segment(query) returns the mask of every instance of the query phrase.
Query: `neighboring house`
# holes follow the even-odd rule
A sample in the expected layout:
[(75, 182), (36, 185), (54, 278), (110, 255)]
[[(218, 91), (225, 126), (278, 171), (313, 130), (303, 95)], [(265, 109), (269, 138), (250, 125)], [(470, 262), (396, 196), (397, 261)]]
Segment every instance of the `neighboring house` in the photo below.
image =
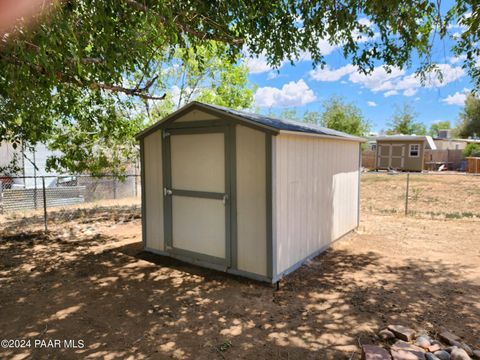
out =
[[(18, 162), (17, 165), (20, 169), (20, 171), (14, 174), (10, 173), (1, 175), (24, 177), (24, 179), (13, 179), (13, 183), (19, 186), (30, 188), (35, 188), (35, 176), (37, 183), (37, 187), (40, 187), (42, 183), (41, 176), (55, 176), (59, 175), (57, 172), (47, 171), (46, 166), (46, 161), (48, 157), (59, 153), (50, 151), (45, 144), (37, 144), (33, 150), (23, 148), (20, 146), (15, 149), (13, 147), (10, 143), (4, 142), (0, 142), (0, 167), (5, 167), (9, 165), (16, 156)], [(54, 186), (56, 179), (52, 177), (53, 178), (46, 178), (46, 186)]]
[(148, 251), (219, 270), (264, 281), (274, 282), (328, 248), (330, 244), (358, 226), (359, 216), (360, 152), (364, 139), (329, 129), (303, 123), (282, 120), (211, 105), (193, 102), (137, 135), (141, 145), (142, 173), (142, 230), (144, 247)]
[(434, 138), (433, 140), (436, 146), (437, 150), (464, 150), (467, 144), (467, 140), (465, 139), (460, 139), (438, 138)]
[(452, 138), (452, 129), (442, 129), (438, 131), (437, 136), (433, 138), (435, 144), (438, 150), (462, 150), (466, 147), (467, 143), (467, 139), (458, 139)]
[(436, 146), (433, 140), (430, 136), (402, 135), (388, 135), (384, 136), (380, 136), (376, 138), (377, 143), (376, 158), (376, 169), (390, 169), (410, 171), (422, 171), (424, 168), (424, 153), (425, 149), (430, 149), (435, 150)]
[(472, 143), (476, 144), (480, 144), (480, 139), (476, 138), (477, 139), (464, 139), (464, 141), (468, 144)]
[(376, 138), (380, 135), (377, 133), (371, 132), (366, 136), (367, 140), (367, 146), (363, 149), (367, 150), (376, 151), (377, 147)]
[(7, 142), (0, 142), (0, 168), (3, 168), (9, 166), (15, 157), (15, 155), (19, 153), (18, 150), (14, 149), (12, 145), (13, 144), (11, 144)]

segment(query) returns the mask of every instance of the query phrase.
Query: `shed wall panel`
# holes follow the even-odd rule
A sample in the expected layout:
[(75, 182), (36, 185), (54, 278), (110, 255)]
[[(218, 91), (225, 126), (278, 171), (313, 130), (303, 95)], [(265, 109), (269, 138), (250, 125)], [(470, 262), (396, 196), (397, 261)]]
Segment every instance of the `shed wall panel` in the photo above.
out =
[(171, 146), (172, 187), (175, 189), (216, 192), (225, 193), (225, 174), (224, 139), (224, 133), (209, 133), (207, 134), (196, 134), (172, 135), (170, 140)]
[(267, 224), (266, 211), (266, 134), (262, 132), (243, 126), (236, 126), (236, 155), (237, 163), (236, 168), (237, 180), (237, 265), (238, 269), (261, 275), (267, 275), (267, 241), (266, 228)]
[[(380, 140), (376, 142), (378, 143), (377, 147), (381, 152), (383, 148), (386, 152), (389, 146), (392, 150), (391, 156), (397, 156), (402, 157), (401, 149), (403, 148), (403, 165), (398, 161), (394, 161), (390, 162), (386, 153), (385, 156), (387, 156), (378, 160), (379, 157), (377, 155), (377, 167), (382, 169), (390, 167), (403, 170), (418, 171), (423, 171), (424, 153), (424, 141), (388, 141)], [(419, 145), (419, 157), (411, 157), (409, 153), (409, 144)]]
[(199, 110), (193, 110), (175, 120), (175, 122), (188, 122), (193, 121), (212, 120), (219, 119), (218, 117)]
[(273, 166), (274, 198), (273, 223), (276, 228), (274, 231), (276, 248), (276, 273), (280, 274), (304, 259), (325, 248), (332, 242), (356, 227), (358, 222), (359, 160), (359, 142), (342, 141), (317, 137), (285, 134), (274, 138), (275, 157)]
[(172, 202), (173, 234), (173, 246), (176, 248), (217, 257), (220, 258), (225, 258), (225, 207), (221, 200), (177, 196), (173, 196)]
[(163, 185), (162, 162), (162, 135), (161, 131), (157, 131), (144, 138), (144, 171), (145, 177), (144, 181), (145, 189), (145, 202), (144, 207), (145, 213), (141, 215), (145, 217), (146, 243), (146, 247), (152, 249), (162, 251), (164, 250), (164, 222), (163, 199)]

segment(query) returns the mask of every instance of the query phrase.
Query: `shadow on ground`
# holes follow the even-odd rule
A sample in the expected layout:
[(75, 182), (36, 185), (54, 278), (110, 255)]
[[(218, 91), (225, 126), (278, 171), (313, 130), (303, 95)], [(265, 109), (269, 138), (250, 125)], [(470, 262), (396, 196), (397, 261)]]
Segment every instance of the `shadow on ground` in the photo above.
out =
[(434, 262), (413, 260), (394, 266), (373, 252), (357, 253), (334, 249), (318, 257), (284, 280), (278, 292), (270, 286), (193, 266), (174, 260), (142, 252), (140, 243), (107, 248), (107, 244), (116, 244), (114, 239), (100, 235), (83, 239), (56, 234), (28, 233), (4, 238), (0, 242), (0, 326), (3, 338), (60, 339), (85, 340), (86, 347), (82, 349), (36, 349), (2, 350), (7, 358), (19, 353), (36, 357), (125, 359), (129, 356), (136, 359), (148, 358), (223, 359), (359, 359), (357, 344), (371, 342), (374, 334), (387, 323), (411, 324), (431, 330), (444, 326), (464, 337), (472, 346), (479, 346), (480, 330), (478, 326), (480, 284), (465, 280), (461, 273), (470, 270)]

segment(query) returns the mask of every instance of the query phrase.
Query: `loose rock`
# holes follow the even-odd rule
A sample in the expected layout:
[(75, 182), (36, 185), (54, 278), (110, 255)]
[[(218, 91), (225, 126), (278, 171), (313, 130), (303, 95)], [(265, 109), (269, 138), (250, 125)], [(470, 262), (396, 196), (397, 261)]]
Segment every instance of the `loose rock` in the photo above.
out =
[(392, 359), (390, 355), (387, 350), (381, 347), (373, 345), (363, 345), (362, 348), (362, 360), (390, 360)]
[(443, 332), (439, 334), (440, 339), (450, 345), (455, 345), (452, 343), (456, 342), (458, 342), (462, 339), (460, 337), (450, 332), (446, 331)]
[(398, 338), (405, 341), (412, 341), (415, 335), (415, 331), (413, 329), (400, 325), (388, 325), (388, 330), (392, 331), (395, 335)]
[(470, 356), (467, 353), (464, 349), (456, 347), (455, 346), (452, 350), (450, 359), (453, 360), (471, 360)]
[(416, 340), (415, 345), (416, 345), (424, 349), (428, 349), (431, 344), (429, 339), (427, 337), (423, 336), (419, 336)]
[(391, 353), (394, 360), (425, 360), (425, 353), (423, 349), (415, 345), (410, 344), (399, 339), (391, 348)]
[(395, 338), (395, 334), (391, 331), (387, 329), (384, 329), (380, 331), (378, 335), (383, 340), (390, 340)]
[(474, 353), (471, 347), (468, 345), (462, 342), (460, 345), (461, 348), (470, 356), (474, 356)]
[(444, 350), (442, 350), (434, 352), (434, 355), (438, 357), (441, 360), (450, 360), (450, 356), (449, 352), (448, 352)]
[(438, 357), (433, 354), (429, 352), (430, 353), (426, 353), (425, 356), (426, 360), (441, 360)]
[(441, 346), (437, 343), (435, 343), (433, 344), (428, 347), (428, 351), (434, 353), (437, 351), (441, 350)]
[(480, 359), (480, 350), (474, 350), (473, 353), (474, 353), (474, 357), (478, 359)]

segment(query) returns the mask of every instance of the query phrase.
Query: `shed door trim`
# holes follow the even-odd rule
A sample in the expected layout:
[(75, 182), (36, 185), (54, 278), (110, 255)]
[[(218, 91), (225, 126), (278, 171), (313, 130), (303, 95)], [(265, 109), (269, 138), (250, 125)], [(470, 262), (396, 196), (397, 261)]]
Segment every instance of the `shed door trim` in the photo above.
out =
[[(385, 167), (383, 166), (382, 165), (382, 159), (387, 159), (388, 161), (388, 167), (390, 167), (391, 163), (391, 158), (390, 160), (391, 152), (391, 145), (389, 144), (378, 144), (377, 147), (377, 155), (378, 153), (377, 162), (377, 167), (380, 168)], [(388, 149), (388, 153), (385, 155), (384, 153), (382, 156), (382, 149)]]
[[(389, 167), (392, 167), (392, 159), (400, 159), (400, 163), (401, 163), (400, 167), (402, 168), (404, 167), (405, 153), (405, 145), (403, 144), (392, 144), (391, 147), (389, 163)], [(394, 147), (400, 147), (401, 149), (401, 155), (394, 155)]]
[[(231, 207), (232, 203), (231, 198), (231, 175), (232, 157), (229, 138), (230, 131), (228, 126), (214, 126), (212, 127), (180, 128), (172, 128), (164, 130), (164, 142), (163, 153), (165, 194), (164, 198), (165, 238), (165, 247), (167, 252), (173, 255), (185, 256), (191, 259), (205, 261), (215, 264), (221, 265), (227, 268), (231, 266), (232, 257), (231, 250)], [(172, 150), (171, 137), (177, 135), (193, 135), (195, 134), (223, 134), (224, 168), (224, 192), (212, 191), (206, 191), (174, 188), (172, 182)], [(174, 247), (173, 220), (173, 196), (178, 197), (184, 197), (222, 201), (225, 209), (225, 252), (223, 257), (203, 253)]]
[[(404, 168), (405, 152), (405, 144), (377, 144), (377, 168), (383, 168), (386, 166), (382, 166), (382, 160), (388, 159), (388, 168), (392, 168), (392, 159), (400, 159), (400, 168)], [(401, 155), (394, 155), (394, 150), (395, 146), (396, 148), (401, 147)], [(383, 153), (382, 155), (382, 149), (388, 149), (387, 154)]]

